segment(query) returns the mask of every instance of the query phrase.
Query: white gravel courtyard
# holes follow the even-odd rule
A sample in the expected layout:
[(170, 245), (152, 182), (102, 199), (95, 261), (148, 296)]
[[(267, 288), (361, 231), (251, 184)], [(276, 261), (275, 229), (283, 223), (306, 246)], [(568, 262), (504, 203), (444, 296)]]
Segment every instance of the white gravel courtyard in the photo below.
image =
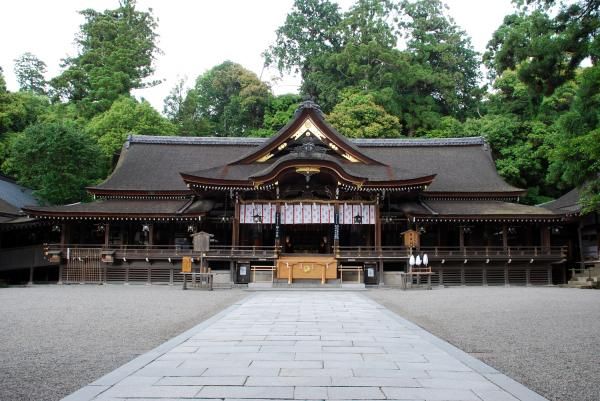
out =
[[(41, 286), (32, 288), (0, 289), (0, 361), (0, 400), (57, 400), (202, 321), (249, 294), (238, 290), (203, 292), (156, 286)], [(426, 291), (370, 290), (359, 294), (368, 296), (392, 310), (489, 364), (552, 400), (598, 400), (600, 379), (597, 358), (600, 353), (600, 292), (552, 288), (457, 288)], [(316, 291), (307, 294), (316, 298), (326, 294)]]

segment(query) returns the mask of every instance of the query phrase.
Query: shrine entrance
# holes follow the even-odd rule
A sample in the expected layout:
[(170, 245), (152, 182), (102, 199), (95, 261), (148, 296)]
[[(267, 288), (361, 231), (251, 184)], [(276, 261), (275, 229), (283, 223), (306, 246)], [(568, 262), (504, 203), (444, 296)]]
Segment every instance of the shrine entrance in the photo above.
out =
[(282, 246), (281, 253), (286, 255), (303, 254), (333, 254), (333, 237), (334, 229), (333, 224), (303, 224), (301, 225), (289, 225), (284, 228), (282, 235), (281, 246)]

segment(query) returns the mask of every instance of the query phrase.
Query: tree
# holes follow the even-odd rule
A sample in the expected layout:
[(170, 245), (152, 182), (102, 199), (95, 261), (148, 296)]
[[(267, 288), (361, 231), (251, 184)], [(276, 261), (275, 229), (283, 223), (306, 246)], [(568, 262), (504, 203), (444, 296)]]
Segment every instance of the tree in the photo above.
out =
[(49, 106), (49, 101), (46, 97), (37, 95), (30, 92), (6, 92), (0, 94), (0, 135), (10, 132), (20, 132), (25, 129), (28, 125), (35, 123), (47, 110)]
[(304, 80), (311, 71), (311, 60), (325, 53), (338, 50), (341, 44), (341, 39), (338, 29), (341, 19), (338, 5), (327, 0), (295, 0), (293, 8), (287, 16), (284, 24), (276, 30), (277, 37), (275, 43), (264, 53), (266, 66), (275, 64), (280, 71), (300, 73)]
[(193, 88), (185, 90), (185, 79), (181, 79), (172, 89), (169, 94), (164, 100), (164, 107), (163, 112), (171, 122), (177, 126), (178, 131), (178, 135), (185, 136), (197, 136), (204, 135), (210, 131), (211, 127), (207, 119), (199, 114), (198, 109), (198, 100), (197, 91)]
[(15, 138), (11, 146), (9, 158), (5, 161), (3, 166), (4, 170), (15, 176), (20, 184), (35, 189), (35, 195), (47, 202), (54, 204), (72, 203), (87, 198), (85, 187), (94, 183), (102, 177), (103, 156), (93, 139), (82, 133), (73, 123), (67, 122), (59, 123), (42, 123), (31, 125)]
[(79, 47), (79, 55), (63, 59), (63, 65), (66, 69), (62, 74), (50, 81), (56, 98), (76, 102), (84, 115), (90, 117), (108, 109), (119, 96), (130, 94), (131, 90), (156, 85), (158, 81), (147, 82), (144, 80), (153, 74), (155, 56), (160, 51), (156, 45), (157, 37), (156, 30), (157, 24), (150, 10), (142, 12), (135, 9), (135, 0), (121, 0), (120, 5), (117, 9), (100, 12), (90, 9), (80, 11), (85, 19), (76, 40)]
[(129, 134), (154, 135), (172, 136), (176, 134), (177, 129), (172, 123), (162, 116), (146, 101), (138, 102), (131, 98), (127, 97), (122, 97), (113, 103), (109, 110), (93, 118), (86, 127), (85, 131), (91, 137), (97, 139), (99, 147), (107, 158), (111, 158), (114, 154), (119, 152)]
[[(260, 80), (255, 74), (236, 63), (227, 61), (211, 69), (198, 77), (194, 88), (188, 92), (184, 104), (186, 108), (185, 112), (192, 115), (196, 122), (203, 118), (208, 124), (209, 130), (195, 134), (199, 135), (238, 136), (248, 135), (254, 129), (262, 128), (264, 113), (271, 95), (269, 86)], [(190, 106), (194, 106), (193, 111)]]
[(600, 210), (600, 86), (600, 66), (597, 65), (586, 69), (578, 76), (578, 88), (569, 111), (561, 115), (556, 122), (556, 134), (549, 139), (552, 146), (548, 179), (563, 188), (570, 188), (576, 186), (583, 186), (582, 200), (586, 210)]
[(27, 52), (22, 55), (22, 56), (15, 60), (15, 64), (14, 71), (21, 91), (29, 91), (39, 95), (46, 95), (46, 86), (47, 84), (45, 78), (46, 68), (46, 64), (31, 53)]
[(409, 55), (409, 63), (421, 71), (413, 71), (414, 75), (420, 77), (419, 83), (410, 91), (433, 97), (441, 115), (449, 115), (462, 120), (473, 114), (480, 99), (481, 93), (478, 86), (480, 61), (478, 53), (474, 50), (470, 38), (444, 11), (445, 5), (439, 0), (420, 0), (416, 2), (405, 0), (400, 3), (403, 13), (400, 25), (407, 40), (407, 47), (406, 51)]
[(3, 74), (3, 70), (1, 66), (0, 69), (0, 95), (1, 95), (7, 92), (7, 90), (5, 78)]
[(376, 104), (372, 95), (368, 93), (360, 93), (349, 91), (342, 93), (342, 101), (336, 105), (331, 113), (328, 117), (328, 121), (345, 136), (357, 138), (372, 138), (395, 137), (400, 136), (400, 132), (401, 126), (398, 118), (387, 113), (384, 108)]
[(294, 113), (300, 104), (302, 100), (301, 96), (294, 94), (282, 94), (284, 95), (274, 96), (270, 98), (265, 111), (263, 124), (264, 128), (274, 133), (284, 127), (293, 117)]

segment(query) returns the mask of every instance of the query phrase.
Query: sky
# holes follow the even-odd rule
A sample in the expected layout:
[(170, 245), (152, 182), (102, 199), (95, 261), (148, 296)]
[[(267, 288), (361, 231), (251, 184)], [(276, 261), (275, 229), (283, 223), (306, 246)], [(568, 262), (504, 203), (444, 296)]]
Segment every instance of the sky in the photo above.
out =
[[(281, 78), (276, 70), (263, 68), (262, 52), (275, 41), (275, 30), (284, 23), (286, 16), (293, 4), (292, 0), (139, 0), (136, 7), (141, 10), (152, 9), (154, 16), (158, 18), (159, 48), (164, 52), (157, 57), (154, 79), (162, 79), (162, 83), (155, 87), (135, 91), (134, 96), (148, 100), (160, 112), (163, 108), (163, 100), (180, 78), (186, 78), (188, 86), (192, 86), (197, 76), (226, 60), (234, 61), (253, 71), (264, 80), (270, 83), (275, 94), (296, 93), (300, 82), (299, 77), (287, 76)], [(77, 54), (74, 39), (84, 18), (77, 11), (88, 8), (99, 10), (112, 9), (118, 7), (118, 0), (20, 0), (3, 2), (0, 9), (0, 65), (4, 71), (9, 90), (18, 90), (13, 70), (14, 60), (26, 52), (31, 52), (47, 64), (47, 79), (60, 74), (60, 59)], [(483, 52), (486, 44), (503, 19), (513, 8), (510, 0), (445, 0), (449, 7), (448, 12), (471, 37), (476, 51)], [(342, 9), (346, 9), (355, 1), (351, 0), (337, 0)]]

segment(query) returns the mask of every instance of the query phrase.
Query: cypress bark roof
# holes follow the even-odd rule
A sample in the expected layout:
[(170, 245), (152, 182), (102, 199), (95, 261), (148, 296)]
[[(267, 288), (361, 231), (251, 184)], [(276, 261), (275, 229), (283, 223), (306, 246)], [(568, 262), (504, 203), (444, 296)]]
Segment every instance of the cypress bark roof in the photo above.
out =
[(19, 212), (24, 205), (37, 205), (37, 201), (34, 197), (31, 189), (20, 186), (13, 180), (0, 174), (0, 215), (11, 216), (17, 216), (23, 213)]
[(494, 219), (543, 220), (554, 220), (563, 217), (550, 210), (541, 207), (525, 205), (509, 202), (486, 200), (479, 201), (441, 200), (426, 200), (420, 202), (427, 211), (418, 211), (412, 215), (423, 219), (432, 218), (459, 218), (476, 216)]
[(213, 205), (200, 205), (191, 199), (153, 199), (141, 200), (135, 199), (131, 200), (113, 199), (99, 200), (88, 203), (78, 203), (69, 205), (44, 207), (24, 208), (25, 212), (34, 214), (38, 216), (55, 217), (61, 217), (65, 216), (74, 217), (100, 217), (119, 216), (133, 218), (137, 217), (174, 218), (186, 218), (198, 216), (204, 214), (207, 208)]
[(581, 206), (579, 201), (580, 197), (580, 192), (578, 188), (575, 188), (555, 200), (538, 205), (539, 206), (550, 210), (555, 213), (566, 214), (579, 214), (581, 211)]
[[(124, 191), (146, 193), (190, 193), (179, 173), (187, 171), (197, 171), (222, 168), (227, 162), (239, 159), (258, 148), (265, 140), (261, 138), (206, 138), (139, 136), (132, 136), (124, 147), (119, 161), (114, 171), (106, 181), (89, 190), (94, 193), (117, 191)], [(520, 194), (521, 190), (506, 183), (497, 173), (489, 148), (481, 137), (469, 138), (419, 139), (362, 139), (353, 141), (362, 152), (387, 164), (393, 168), (402, 171), (410, 171), (414, 177), (436, 174), (436, 178), (425, 193), (494, 193), (511, 195)]]

